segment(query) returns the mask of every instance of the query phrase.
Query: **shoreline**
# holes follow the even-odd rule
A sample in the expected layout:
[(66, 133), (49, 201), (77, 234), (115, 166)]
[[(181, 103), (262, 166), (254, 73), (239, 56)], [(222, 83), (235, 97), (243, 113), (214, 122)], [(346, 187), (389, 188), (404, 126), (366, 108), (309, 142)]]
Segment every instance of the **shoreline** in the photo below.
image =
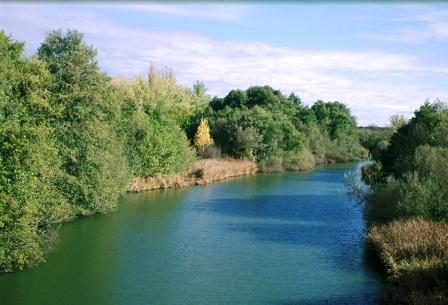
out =
[[(210, 184), (237, 177), (252, 175), (263, 172), (259, 167), (256, 162), (243, 159), (223, 158), (217, 159), (202, 159), (194, 162), (184, 175), (178, 174), (164, 175), (141, 177), (133, 177), (126, 190), (126, 193), (135, 193), (160, 189), (179, 188)], [(339, 163), (354, 162), (354, 161), (337, 162), (331, 159), (324, 162), (316, 162), (312, 168), (304, 170), (292, 170), (295, 171), (309, 171), (314, 170), (323, 166), (334, 165)]]
[(193, 162), (185, 175), (175, 174), (163, 176), (133, 177), (126, 191), (128, 193), (134, 193), (159, 189), (178, 188), (188, 187), (198, 185), (205, 185), (239, 176), (253, 175), (259, 172), (257, 164), (253, 161), (229, 158), (225, 158), (221, 159), (204, 159)]

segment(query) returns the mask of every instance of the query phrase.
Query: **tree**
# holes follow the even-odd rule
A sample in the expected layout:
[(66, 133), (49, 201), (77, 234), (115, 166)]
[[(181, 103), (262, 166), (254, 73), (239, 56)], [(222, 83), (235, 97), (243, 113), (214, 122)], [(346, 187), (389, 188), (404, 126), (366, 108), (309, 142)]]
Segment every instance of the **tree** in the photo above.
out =
[(38, 57), (45, 63), (52, 78), (48, 89), (50, 96), (50, 103), (57, 110), (50, 122), (55, 131), (55, 136), (62, 169), (65, 174), (63, 178), (59, 180), (58, 185), (74, 208), (77, 214), (92, 214), (96, 212), (104, 212), (115, 208), (119, 197), (124, 190), (128, 181), (128, 173), (123, 151), (123, 146), (117, 135), (116, 128), (117, 113), (113, 113), (108, 96), (110, 90), (109, 78), (99, 70), (96, 59), (96, 50), (84, 43), (83, 35), (76, 31), (63, 32), (59, 30), (50, 32), (38, 50)]
[(198, 148), (199, 152), (204, 152), (207, 147), (213, 144), (213, 141), (210, 135), (210, 129), (208, 124), (208, 120), (205, 118), (201, 118), (201, 120), (198, 128), (196, 133), (194, 142), (196, 147)]
[(232, 108), (238, 107), (247, 106), (248, 99), (245, 91), (243, 91), (238, 89), (236, 90), (231, 90), (224, 98), (223, 102), (224, 106), (228, 106)]
[(301, 105), (302, 103), (302, 102), (299, 96), (298, 96), (293, 92), (288, 96), (288, 100), (298, 105)]
[(327, 132), (332, 140), (334, 140), (343, 135), (348, 135), (350, 136), (356, 133), (356, 122), (355, 118), (351, 116), (350, 110), (343, 104), (338, 102), (329, 102), (317, 101), (311, 108), (315, 114), (319, 127), (320, 125), (321, 130)]
[(414, 116), (408, 123), (400, 127), (392, 136), (390, 140), (390, 145), (384, 150), (379, 158), (383, 166), (384, 172), (388, 174), (392, 173), (397, 177), (414, 170), (414, 156), (416, 148), (422, 145), (438, 146), (446, 143), (446, 133), (440, 132), (444, 130), (444, 118), (448, 112), (448, 107), (439, 101), (432, 103), (427, 102), (414, 112)]
[(407, 124), (407, 119), (402, 115), (392, 115), (390, 118), (390, 128), (391, 128), (393, 133), (394, 133), (400, 128)]
[(11, 39), (0, 31), (0, 101), (0, 261), (0, 271), (11, 271), (34, 265), (42, 260), (49, 234), (55, 224), (71, 217), (70, 208), (55, 186), (55, 182), (60, 175), (57, 149), (52, 136), (53, 130), (48, 124), (48, 120), (54, 110), (48, 102), (46, 88), (50, 78), (42, 63), (34, 58), (30, 59), (23, 58), (24, 45)]
[(193, 86), (193, 91), (196, 96), (204, 96), (207, 90), (207, 89), (204, 83), (200, 81), (196, 81)]
[(247, 101), (247, 106), (252, 107), (257, 105), (260, 106), (265, 106), (274, 105), (286, 99), (281, 95), (281, 92), (272, 88), (268, 86), (254, 86), (246, 89)]
[(162, 174), (180, 173), (186, 169), (194, 158), (194, 153), (184, 132), (174, 121), (162, 121), (158, 118), (149, 116), (140, 111), (136, 111), (130, 116), (126, 118), (124, 123), (123, 138), (126, 144), (126, 156), (133, 175), (138, 176), (152, 176)]

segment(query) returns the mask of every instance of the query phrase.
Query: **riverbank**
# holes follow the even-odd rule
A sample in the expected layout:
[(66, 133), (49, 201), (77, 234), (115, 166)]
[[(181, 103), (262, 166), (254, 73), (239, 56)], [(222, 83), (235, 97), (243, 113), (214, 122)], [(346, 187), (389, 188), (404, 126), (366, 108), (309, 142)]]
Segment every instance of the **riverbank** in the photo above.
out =
[[(345, 195), (344, 173), (357, 167), (353, 164), (322, 167), (304, 174), (300, 172), (253, 175), (204, 186), (127, 194), (122, 197), (119, 209), (112, 214), (86, 218), (61, 226), (60, 242), (56, 250), (47, 256), (47, 263), (28, 271), (0, 276), (0, 304), (17, 305), (42, 305), (62, 303), (66, 305), (119, 305), (152, 304), (156, 301), (157, 305), (238, 304), (252, 305), (269, 304), (315, 304), (376, 305), (375, 300), (381, 284), (373, 270), (364, 266), (362, 206), (356, 204)], [(59, 285), (60, 279), (64, 279), (64, 285)]]
[(383, 303), (390, 304), (422, 305), (426, 304), (430, 305), (447, 304), (448, 300), (448, 247), (448, 223), (426, 221), (422, 219), (411, 219), (409, 220), (398, 220), (386, 225), (374, 225), (369, 231), (367, 238), (379, 257), (388, 274), (388, 279), (383, 296)]
[(176, 188), (198, 185), (203, 185), (235, 177), (254, 174), (258, 172), (258, 167), (256, 163), (252, 161), (239, 159), (227, 158), (223, 159), (204, 159), (193, 162), (185, 175), (176, 174), (164, 176), (138, 177), (133, 178), (128, 188), (127, 192), (139, 192), (157, 189)]

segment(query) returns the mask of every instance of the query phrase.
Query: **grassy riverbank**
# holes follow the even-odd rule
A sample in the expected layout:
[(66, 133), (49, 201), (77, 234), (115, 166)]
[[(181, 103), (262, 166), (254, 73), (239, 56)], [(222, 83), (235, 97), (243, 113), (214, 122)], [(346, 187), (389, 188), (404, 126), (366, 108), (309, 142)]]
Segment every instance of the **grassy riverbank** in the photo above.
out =
[(364, 179), (371, 188), (363, 194), (366, 205), (366, 216), (369, 226), (367, 238), (375, 250), (387, 271), (388, 279), (382, 300), (385, 304), (422, 305), (448, 304), (448, 188), (448, 137), (448, 107), (440, 102), (423, 104), (416, 112), (414, 117), (408, 122), (404, 120), (387, 141), (378, 140), (374, 154), (376, 163), (365, 167), (362, 172)]
[(444, 223), (427, 221), (420, 219), (413, 219), (404, 221), (395, 221), (386, 225), (375, 225), (370, 228), (367, 238), (373, 246), (385, 267), (389, 276), (388, 283), (383, 296), (384, 302), (391, 304), (421, 305), (426, 304), (437, 305), (447, 304), (448, 300), (448, 224)]
[(203, 185), (234, 177), (254, 174), (258, 172), (258, 165), (253, 161), (228, 158), (226, 159), (205, 159), (196, 161), (191, 165), (186, 174), (182, 175), (178, 174), (162, 176), (137, 177), (133, 178), (128, 188), (128, 191), (133, 192), (137, 192), (157, 189), (186, 187), (196, 185)]
[[(49, 32), (33, 57), (24, 57), (24, 45), (0, 31), (0, 83), (0, 260), (0, 271), (9, 272), (33, 266), (43, 261), (51, 240), (55, 240), (60, 224), (80, 217), (114, 211), (123, 193), (130, 188), (136, 190), (207, 183), (233, 176), (256, 172), (257, 167), (264, 172), (310, 169), (323, 160), (347, 161), (365, 158), (367, 151), (360, 144), (355, 119), (348, 108), (338, 101), (326, 102), (320, 100), (310, 106), (304, 104), (294, 92), (287, 95), (267, 85), (232, 90), (224, 97), (209, 97), (203, 83), (198, 81), (190, 88), (178, 83), (172, 71), (151, 67), (146, 77), (136, 77), (132, 79), (111, 78), (99, 68), (96, 49), (84, 42), (83, 35), (75, 30)], [(132, 177), (154, 177), (134, 179), (129, 188)], [(213, 161), (200, 159), (218, 159)]]

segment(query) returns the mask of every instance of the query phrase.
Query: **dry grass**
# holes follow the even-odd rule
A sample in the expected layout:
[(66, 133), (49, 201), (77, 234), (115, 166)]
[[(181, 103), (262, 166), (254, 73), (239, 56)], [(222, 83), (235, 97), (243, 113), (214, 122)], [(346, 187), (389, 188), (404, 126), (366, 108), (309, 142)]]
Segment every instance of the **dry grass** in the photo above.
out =
[(390, 276), (386, 287), (383, 301), (388, 304), (402, 304), (429, 305), (448, 304), (448, 224), (426, 221), (418, 219), (403, 221), (395, 221), (387, 225), (373, 226), (370, 230), (367, 237), (378, 253)]
[(132, 180), (128, 189), (129, 191), (134, 192), (165, 188), (176, 188), (189, 186), (206, 184), (236, 176), (248, 175), (256, 173), (258, 170), (256, 163), (252, 161), (228, 158), (223, 159), (204, 159), (194, 162), (190, 167), (186, 175), (174, 175), (147, 177), (137, 177)]
[(385, 265), (389, 273), (393, 275), (403, 272), (413, 271), (435, 267), (444, 266), (448, 264), (448, 224), (442, 223), (425, 221), (420, 219), (414, 219), (405, 221), (395, 221), (387, 225), (379, 226), (373, 226), (369, 232), (367, 238), (374, 246), (378, 250), (381, 259)]
[(255, 162), (247, 160), (227, 158), (222, 159), (204, 159), (194, 162), (188, 171), (188, 177), (194, 177), (199, 178), (203, 180), (202, 182), (207, 183), (232, 177), (253, 174), (257, 172), (257, 166)]

